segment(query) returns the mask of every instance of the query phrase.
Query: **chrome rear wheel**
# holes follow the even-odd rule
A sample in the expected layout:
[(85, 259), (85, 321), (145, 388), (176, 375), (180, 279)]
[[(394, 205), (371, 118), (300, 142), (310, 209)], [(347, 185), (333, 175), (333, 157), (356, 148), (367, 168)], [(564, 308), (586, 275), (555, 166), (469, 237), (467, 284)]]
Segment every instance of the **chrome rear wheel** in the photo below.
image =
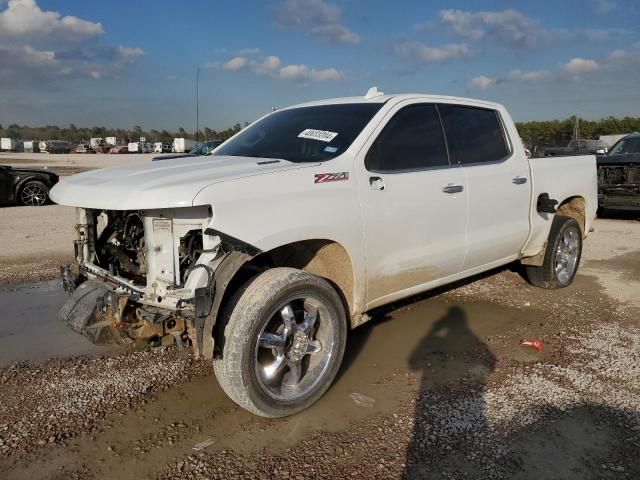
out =
[(580, 233), (578, 229), (574, 227), (570, 227), (564, 230), (556, 249), (555, 262), (555, 273), (558, 280), (561, 284), (568, 284), (573, 277), (577, 267), (580, 243)]

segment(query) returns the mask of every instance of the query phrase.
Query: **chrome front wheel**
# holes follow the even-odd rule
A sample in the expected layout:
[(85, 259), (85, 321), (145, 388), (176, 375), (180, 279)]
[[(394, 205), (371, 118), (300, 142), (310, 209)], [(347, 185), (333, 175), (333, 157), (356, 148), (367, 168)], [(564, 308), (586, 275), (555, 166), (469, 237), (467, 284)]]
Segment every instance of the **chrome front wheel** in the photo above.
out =
[(220, 385), (230, 398), (249, 411), (265, 417), (281, 417), (291, 415), (307, 408), (318, 400), (331, 385), (339, 369), (345, 349), (347, 330), (346, 312), (337, 290), (323, 278), (300, 270), (289, 268), (272, 268), (255, 277), (245, 288), (232, 309), (224, 332), (221, 358), (214, 360), (214, 369)]
[(270, 396), (276, 400), (291, 400), (303, 396), (314, 389), (322, 379), (327, 368), (330, 364), (331, 356), (335, 354), (334, 341), (335, 334), (333, 323), (328, 320), (329, 313), (319, 298), (307, 297), (292, 298), (284, 302), (267, 318), (256, 342), (255, 355), (255, 368), (260, 387)]

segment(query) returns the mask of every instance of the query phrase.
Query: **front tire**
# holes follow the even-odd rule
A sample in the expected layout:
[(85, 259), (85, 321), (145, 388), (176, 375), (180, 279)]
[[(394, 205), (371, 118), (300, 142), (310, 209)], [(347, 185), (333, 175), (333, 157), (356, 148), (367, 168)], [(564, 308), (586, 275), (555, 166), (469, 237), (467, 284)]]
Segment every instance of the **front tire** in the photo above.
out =
[(250, 282), (235, 304), (225, 328), (222, 358), (214, 360), (214, 371), (221, 387), (230, 398), (249, 411), (262, 417), (285, 417), (304, 410), (321, 398), (335, 378), (341, 363), (346, 343), (347, 325), (345, 309), (337, 292), (326, 280), (306, 272), (290, 268), (274, 268), (262, 273)]
[(553, 220), (548, 239), (543, 264), (539, 266), (526, 266), (526, 273), (529, 283), (535, 286), (548, 289), (564, 288), (573, 282), (580, 262), (582, 249), (582, 232), (580, 226), (574, 218), (556, 215)]
[(28, 181), (19, 189), (18, 199), (20, 203), (25, 206), (43, 206), (49, 202), (49, 188), (43, 182), (37, 181)]

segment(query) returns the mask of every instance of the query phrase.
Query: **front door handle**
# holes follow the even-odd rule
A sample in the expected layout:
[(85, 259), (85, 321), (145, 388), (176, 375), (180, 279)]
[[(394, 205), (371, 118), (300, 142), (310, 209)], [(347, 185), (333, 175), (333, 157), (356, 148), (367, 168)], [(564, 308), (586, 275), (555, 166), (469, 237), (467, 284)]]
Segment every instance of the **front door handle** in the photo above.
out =
[(512, 183), (517, 185), (524, 184), (527, 182), (527, 178), (525, 177), (515, 176), (517, 177), (513, 178)]
[(385, 185), (383, 180), (381, 177), (373, 176), (369, 178), (370, 185), (372, 189), (381, 191), (385, 189)]
[(442, 192), (445, 193), (451, 194), (455, 193), (459, 193), (463, 191), (464, 189), (465, 188), (461, 185), (455, 184), (448, 184), (442, 188)]

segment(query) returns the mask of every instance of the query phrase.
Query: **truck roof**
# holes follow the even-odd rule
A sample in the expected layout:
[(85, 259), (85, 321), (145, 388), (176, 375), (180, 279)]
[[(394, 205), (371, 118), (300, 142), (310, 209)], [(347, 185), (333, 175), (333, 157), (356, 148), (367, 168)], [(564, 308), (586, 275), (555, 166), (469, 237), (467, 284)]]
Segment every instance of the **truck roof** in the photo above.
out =
[(447, 96), (441, 95), (404, 93), (406, 94), (381, 94), (370, 97), (364, 96), (342, 97), (306, 102), (290, 106), (283, 109), (336, 104), (361, 103), (384, 103), (392, 99), (400, 100), (417, 99), (421, 99), (430, 102), (457, 102), (480, 105), (490, 108), (502, 108), (502, 105), (494, 102), (463, 97)]

